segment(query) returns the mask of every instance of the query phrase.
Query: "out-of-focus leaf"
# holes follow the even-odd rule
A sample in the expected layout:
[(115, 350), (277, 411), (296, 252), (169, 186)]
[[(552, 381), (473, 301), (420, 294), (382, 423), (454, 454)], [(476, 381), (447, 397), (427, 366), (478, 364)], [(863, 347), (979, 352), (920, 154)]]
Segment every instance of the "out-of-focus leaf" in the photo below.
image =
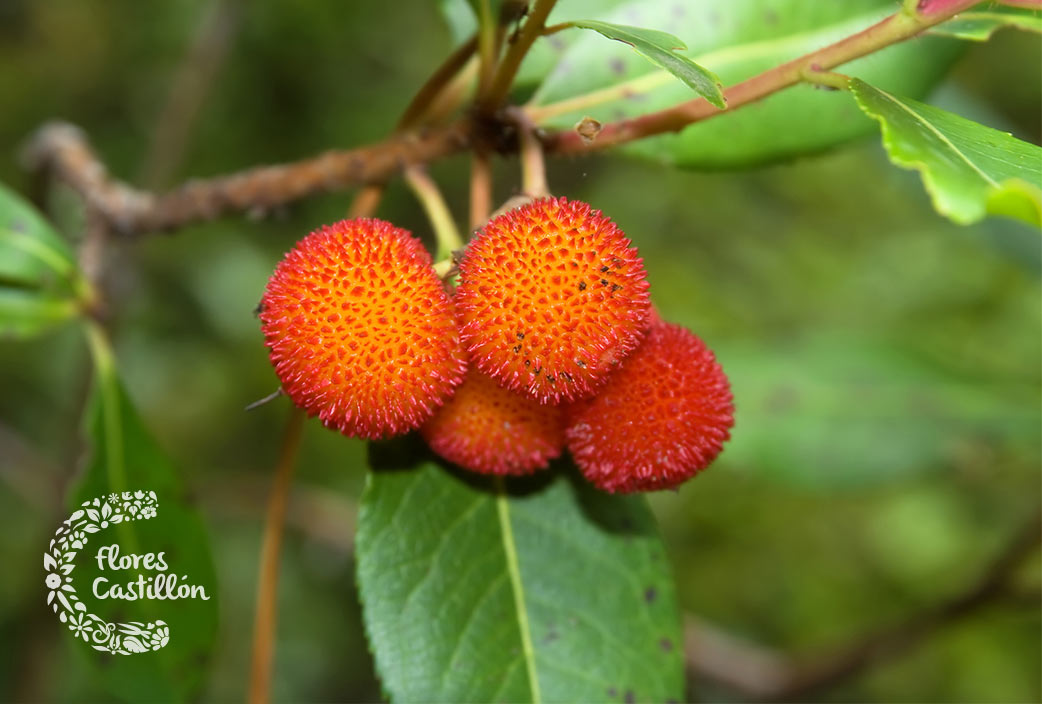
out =
[(657, 30), (621, 25), (591, 20), (578, 20), (570, 23), (577, 27), (594, 30), (608, 38), (631, 45), (636, 52), (681, 80), (712, 104), (721, 109), (726, 107), (720, 79), (714, 74), (677, 51), (687, 49), (686, 45), (676, 37), (668, 33)]
[(359, 586), (369, 638), (383, 683), (393, 701), (678, 701), (683, 693), (682, 646), (672, 576), (657, 529), (643, 497), (601, 494), (560, 465), (539, 477), (508, 482), (505, 489), (481, 476), (458, 476), (406, 441), (371, 449), (374, 466), (362, 499), (356, 543)]
[(973, 441), (1037, 442), (1038, 405), (1037, 388), (1015, 382), (973, 383), (944, 373), (897, 348), (866, 338), (841, 338), (835, 333), (773, 346), (767, 355), (762, 347), (720, 347), (718, 356), (732, 381), (736, 407), (736, 429), (722, 459), (772, 479), (808, 486), (863, 486), (907, 479), (910, 475), (949, 468)]
[(1042, 224), (1042, 148), (1017, 139), (1010, 135), (932, 106), (883, 91), (859, 79), (852, 79), (850, 86), (858, 104), (867, 115), (879, 121), (883, 135), (883, 142), (892, 162), (901, 167), (918, 170), (938, 212), (961, 224), (977, 222), (990, 213), (1016, 217), (1036, 226)]
[(86, 412), (86, 431), (91, 449), (89, 461), (70, 502), (73, 509), (86, 500), (126, 491), (154, 491), (158, 498), (158, 514), (150, 520), (118, 523), (102, 541), (102, 545), (117, 544), (121, 554), (162, 553), (170, 575), (176, 575), (180, 584), (201, 585), (209, 599), (140, 600), (96, 599), (89, 590), (95, 579), (102, 577), (114, 585), (137, 581), (139, 573), (146, 580), (162, 572), (155, 570), (102, 568), (95, 557), (99, 543), (77, 561), (76, 582), (85, 585), (89, 610), (113, 623), (165, 621), (169, 628), (169, 643), (158, 651), (126, 656), (103, 656), (81, 643), (72, 643), (94, 667), (106, 691), (129, 701), (189, 701), (197, 699), (206, 680), (207, 666), (216, 633), (218, 611), (216, 575), (207, 530), (196, 510), (190, 504), (172, 463), (151, 437), (125, 392), (106, 352), (101, 353), (95, 385)]
[(1021, 8), (995, 7), (986, 10), (965, 12), (961, 13), (954, 18), (931, 29), (932, 34), (947, 36), (973, 41), (988, 41), (998, 29), (1011, 27), (1042, 34), (1042, 13)]
[[(807, 3), (800, 0), (734, 0), (725, 4), (706, 0), (682, 3), (648, 0), (630, 0), (601, 19), (648, 27), (667, 28), (689, 45), (688, 56), (720, 77), (725, 85), (732, 85), (779, 64), (863, 30), (895, 10), (892, 0), (848, 0), (844, 2)], [(872, 125), (843, 95), (798, 85), (748, 107), (691, 125), (678, 133), (639, 140), (620, 146), (621, 151), (675, 165), (689, 167), (736, 167), (825, 149), (871, 131)], [(586, 115), (605, 123), (663, 109), (691, 99), (690, 93), (666, 72), (650, 70), (646, 62), (623, 48), (606, 47), (594, 37), (583, 38), (570, 45), (534, 96), (529, 109), (540, 126), (569, 130)], [(844, 66), (842, 70), (903, 94), (921, 96), (938, 81), (962, 48), (959, 42), (947, 38), (929, 37), (897, 45)]]
[(61, 277), (69, 274), (74, 267), (72, 254), (67, 244), (32, 206), (19, 196), (0, 184), (0, 284), (13, 284), (39, 287), (55, 276)]
[(70, 298), (57, 297), (31, 290), (25, 290), (7, 287), (0, 287), (0, 339), (7, 338), (22, 339), (34, 336), (75, 316), (79, 310), (78, 304)]

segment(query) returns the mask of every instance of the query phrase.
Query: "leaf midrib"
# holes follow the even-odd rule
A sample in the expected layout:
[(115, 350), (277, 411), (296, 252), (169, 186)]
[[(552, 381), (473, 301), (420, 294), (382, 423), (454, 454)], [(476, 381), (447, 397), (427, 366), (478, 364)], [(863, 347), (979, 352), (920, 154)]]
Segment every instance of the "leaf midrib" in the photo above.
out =
[(501, 478), (497, 482), (496, 504), (502, 542), (507, 563), (510, 584), (517, 616), (522, 645), (522, 656), (524, 660), (533, 704), (541, 704), (541, 695), (535, 660), (535, 654), (531, 634), (520, 571), (516, 545), (511, 524), (509, 503), (503, 482)]

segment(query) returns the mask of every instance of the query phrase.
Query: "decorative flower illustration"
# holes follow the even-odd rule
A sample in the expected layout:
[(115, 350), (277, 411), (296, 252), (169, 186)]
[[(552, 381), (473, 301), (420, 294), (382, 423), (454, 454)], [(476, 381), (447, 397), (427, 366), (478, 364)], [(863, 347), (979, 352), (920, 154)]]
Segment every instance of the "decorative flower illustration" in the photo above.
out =
[(83, 503), (57, 530), (49, 545), (49, 550), (44, 554), (45, 584), (48, 591), (46, 602), (77, 637), (91, 643), (96, 650), (123, 655), (161, 649), (169, 642), (169, 629), (163, 621), (145, 624), (138, 622), (115, 624), (87, 612), (86, 607), (78, 598), (70, 576), (75, 567), (73, 560), (77, 552), (86, 548), (90, 535), (125, 520), (154, 518), (157, 514), (157, 498), (155, 492), (138, 491), (132, 492), (113, 493)]
[(81, 612), (69, 618), (69, 628), (73, 631), (75, 635), (82, 638), (85, 642), (89, 640), (89, 635), (93, 628), (91, 619), (82, 612)]

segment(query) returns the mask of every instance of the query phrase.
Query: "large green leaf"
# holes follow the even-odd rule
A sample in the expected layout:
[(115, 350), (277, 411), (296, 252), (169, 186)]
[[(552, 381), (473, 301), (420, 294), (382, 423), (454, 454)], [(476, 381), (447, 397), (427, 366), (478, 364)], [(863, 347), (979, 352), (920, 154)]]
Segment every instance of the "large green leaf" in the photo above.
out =
[(570, 24), (577, 27), (596, 31), (608, 38), (631, 45), (637, 53), (681, 80), (712, 104), (721, 109), (726, 107), (719, 78), (678, 51), (686, 49), (686, 45), (676, 37), (665, 32), (592, 20), (576, 20)]
[[(159, 502), (156, 517), (146, 521), (123, 521), (96, 536), (77, 561), (75, 576), (89, 611), (113, 623), (165, 621), (169, 629), (169, 642), (158, 651), (129, 655), (103, 655), (81, 642), (70, 643), (96, 667), (100, 687), (108, 694), (132, 701), (188, 701), (197, 698), (206, 679), (207, 664), (217, 631), (217, 582), (208, 533), (200, 515), (191, 505), (174, 467), (143, 425), (116, 374), (104, 343), (95, 331), (94, 342), (98, 372), (86, 414), (86, 431), (91, 453), (83, 475), (72, 495), (71, 505), (75, 510), (83, 502), (125, 492), (154, 492)], [(158, 574), (155, 569), (103, 570), (95, 558), (99, 547), (116, 544), (122, 554), (163, 553), (169, 574), (177, 575), (182, 584), (201, 585), (209, 599), (142, 600), (99, 599), (91, 592), (95, 578), (104, 577), (110, 584), (134, 582), (140, 573), (147, 579)]]
[[(702, 0), (680, 3), (663, 0), (630, 0), (601, 19), (670, 30), (688, 45), (687, 55), (730, 85), (869, 27), (896, 9), (893, 0), (852, 0), (810, 3), (800, 0), (734, 0), (724, 3)], [(871, 132), (872, 125), (844, 96), (807, 86), (796, 86), (751, 106), (689, 126), (681, 132), (632, 142), (620, 147), (625, 152), (676, 165), (691, 167), (732, 167), (816, 151)], [(541, 126), (568, 130), (586, 115), (604, 123), (659, 110), (690, 99), (690, 91), (665, 71), (649, 70), (648, 63), (623, 47), (604, 46), (596, 37), (583, 37), (570, 46), (532, 99), (533, 115)], [(956, 40), (930, 37), (900, 44), (844, 66), (843, 70), (904, 94), (920, 96), (933, 86), (962, 49)]]
[(957, 223), (967, 224), (979, 221), (987, 214), (998, 214), (1020, 219), (1035, 225), (1042, 225), (1042, 148), (949, 112), (881, 90), (859, 79), (852, 79), (850, 86), (858, 105), (881, 125), (884, 145), (894, 163), (905, 168), (918, 170), (937, 210)]
[(560, 465), (542, 476), (508, 482), (505, 487), (476, 476), (458, 474), (442, 466), (408, 440), (372, 448), (373, 466), (361, 504), (356, 546), (359, 585), (367, 631), (384, 686), (394, 701), (505, 701), (509, 702), (656, 701), (679, 700), (683, 693), (683, 670), (679, 622), (670, 568), (653, 519), (642, 497), (601, 494)]
[(960, 13), (955, 18), (931, 29), (931, 33), (973, 41), (988, 41), (997, 30), (1009, 27), (1042, 34), (1042, 13), (1021, 8), (1003, 7), (990, 7), (990, 8)]

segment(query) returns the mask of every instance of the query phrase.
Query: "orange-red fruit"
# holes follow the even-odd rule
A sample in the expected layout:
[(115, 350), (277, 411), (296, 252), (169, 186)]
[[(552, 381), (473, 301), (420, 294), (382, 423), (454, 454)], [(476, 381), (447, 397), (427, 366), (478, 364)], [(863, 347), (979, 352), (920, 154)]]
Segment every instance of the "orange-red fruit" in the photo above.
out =
[(345, 435), (373, 439), (408, 432), (425, 422), (461, 382), (466, 370), (466, 360), (447, 294), (432, 269), (430, 257), (418, 239), (406, 231), (377, 219), (354, 219), (323, 227), (298, 242), (279, 264), (269, 282), (261, 304), (262, 329), (282, 387), (294, 403)]
[(455, 394), (420, 430), (432, 450), (442, 457), (462, 467), (478, 472), (499, 475), (517, 475), (528, 474), (546, 467), (550, 460), (559, 456), (564, 446), (564, 424), (562, 407), (544, 405), (502, 387), (484, 373), (472, 368)]
[(622, 365), (596, 397), (573, 404), (568, 410), (567, 445), (576, 463), (588, 480), (601, 489), (610, 492), (627, 492), (656, 490), (676, 487), (712, 462), (720, 452), (733, 424), (733, 401), (728, 380), (713, 354), (697, 336), (682, 327), (656, 320), (643, 343)]
[(585, 203), (558, 198), (541, 200), (508, 212), (490, 221), (469, 245), (460, 264), (460, 282), (454, 298), (461, 325), (461, 335), (475, 365), (502, 385), (544, 403), (556, 403), (589, 396), (639, 343), (647, 330), (650, 305), (646, 275), (641, 258), (617, 225)]

